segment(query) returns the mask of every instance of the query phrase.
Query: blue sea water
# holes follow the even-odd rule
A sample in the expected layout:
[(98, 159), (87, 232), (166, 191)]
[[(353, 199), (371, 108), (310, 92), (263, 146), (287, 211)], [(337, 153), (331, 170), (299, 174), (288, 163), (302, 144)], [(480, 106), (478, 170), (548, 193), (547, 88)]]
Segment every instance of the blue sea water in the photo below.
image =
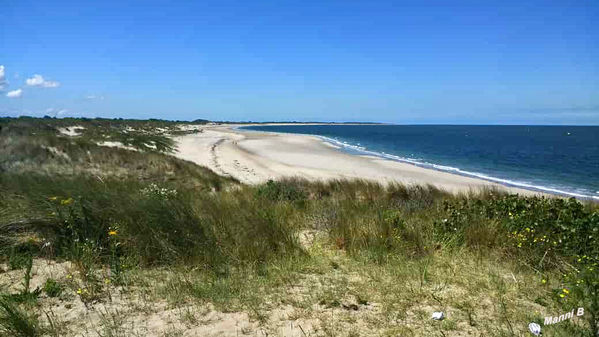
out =
[(477, 126), (455, 125), (264, 125), (243, 127), (249, 130), (317, 135), (351, 153), (365, 153), (444, 171), (486, 179), (508, 185), (566, 195), (599, 200), (599, 126)]

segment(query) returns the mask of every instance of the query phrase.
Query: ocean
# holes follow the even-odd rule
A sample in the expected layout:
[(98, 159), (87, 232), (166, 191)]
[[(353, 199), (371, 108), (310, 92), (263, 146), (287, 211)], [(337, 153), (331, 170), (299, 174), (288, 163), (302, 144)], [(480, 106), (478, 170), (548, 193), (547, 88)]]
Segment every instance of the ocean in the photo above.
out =
[(241, 128), (251, 130), (316, 135), (350, 153), (373, 155), (442, 171), (485, 179), (506, 185), (569, 196), (599, 200), (599, 126), (482, 126), (460, 125), (261, 125)]

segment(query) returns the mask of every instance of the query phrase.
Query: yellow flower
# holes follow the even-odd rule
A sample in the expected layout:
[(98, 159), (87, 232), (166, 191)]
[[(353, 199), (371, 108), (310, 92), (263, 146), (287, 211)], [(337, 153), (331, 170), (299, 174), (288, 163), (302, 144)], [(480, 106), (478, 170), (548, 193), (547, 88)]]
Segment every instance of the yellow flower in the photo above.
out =
[(106, 284), (110, 284), (110, 279), (105, 279), (104, 282)]
[(58, 197), (56, 196), (51, 196), (53, 197), (49, 197), (49, 200), (53, 201), (57, 200)]
[(73, 276), (69, 274), (65, 277), (68, 279), (71, 279), (72, 277)]
[(107, 233), (111, 236), (117, 235), (117, 231), (116, 230), (112, 230)]
[(80, 295), (81, 293), (82, 295), (82, 289), (80, 288), (75, 292)]
[(61, 200), (61, 205), (68, 205), (72, 203), (73, 201), (73, 199), (71, 198), (67, 198), (69, 199)]
[(566, 296), (563, 294), (558, 295), (562, 298), (563, 298)]
[(564, 288), (563, 291), (565, 294), (569, 294), (570, 293), (568, 289)]
[(547, 281), (544, 279), (543, 278), (541, 282), (543, 283), (541, 284), (546, 284)]

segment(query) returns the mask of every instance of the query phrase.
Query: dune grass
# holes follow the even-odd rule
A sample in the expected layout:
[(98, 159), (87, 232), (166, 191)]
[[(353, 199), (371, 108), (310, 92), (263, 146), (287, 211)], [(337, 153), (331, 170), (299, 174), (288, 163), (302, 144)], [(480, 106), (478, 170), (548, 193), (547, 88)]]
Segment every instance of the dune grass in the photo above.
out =
[[(546, 336), (597, 336), (599, 320), (599, 244), (599, 214), (597, 205), (556, 198), (524, 197), (491, 190), (455, 196), (430, 186), (382, 185), (364, 180), (313, 182), (297, 179), (272, 181), (256, 186), (247, 186), (170, 156), (164, 151), (140, 148), (136, 151), (98, 146), (93, 138), (62, 136), (53, 122), (3, 121), (0, 172), (0, 257), (12, 269), (23, 268), (26, 281), (29, 258), (72, 262), (76, 273), (43, 281), (46, 296), (66, 301), (80, 300), (86, 307), (109, 302), (117, 292), (134, 294), (137, 311), (152, 312), (161, 300), (181, 310), (181, 321), (190, 326), (200, 324), (197, 311), (188, 306), (211, 304), (223, 312), (242, 311), (268, 329), (274, 311), (290, 308), (287, 316), (303, 322), (321, 322), (310, 331), (315, 335), (447, 336), (469, 334), (496, 336), (524, 335), (529, 321), (543, 322), (544, 315), (564, 313), (581, 306), (587, 311), (581, 319), (544, 328)], [(77, 331), (54, 325), (44, 311), (33, 310), (37, 315), (23, 315), (26, 303), (9, 288), (1, 289), (0, 327), (17, 335), (38, 335), (61, 331)], [(109, 317), (126, 317), (106, 311), (99, 322), (102, 335), (122, 334), (125, 323)], [(76, 121), (93, 134), (103, 133), (107, 126)], [(430, 320), (432, 310), (449, 312), (448, 320), (437, 322)], [(27, 298), (45, 303), (39, 290)], [(113, 122), (117, 131), (131, 126), (125, 122)]]

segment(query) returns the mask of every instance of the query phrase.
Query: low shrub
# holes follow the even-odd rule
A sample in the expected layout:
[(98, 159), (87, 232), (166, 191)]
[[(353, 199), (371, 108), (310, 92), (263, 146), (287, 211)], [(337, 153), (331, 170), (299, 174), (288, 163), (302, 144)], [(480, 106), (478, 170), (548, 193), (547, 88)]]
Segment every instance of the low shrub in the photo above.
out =
[(57, 281), (55, 279), (49, 278), (49, 280), (48, 278), (44, 284), (43, 289), (43, 290), (46, 295), (50, 297), (57, 297), (61, 295), (63, 290), (63, 286)]
[(292, 183), (288, 181), (277, 181), (269, 180), (266, 184), (259, 186), (257, 190), (257, 194), (259, 197), (263, 197), (273, 201), (282, 201), (299, 202), (303, 202), (307, 199), (307, 194), (302, 190)]

